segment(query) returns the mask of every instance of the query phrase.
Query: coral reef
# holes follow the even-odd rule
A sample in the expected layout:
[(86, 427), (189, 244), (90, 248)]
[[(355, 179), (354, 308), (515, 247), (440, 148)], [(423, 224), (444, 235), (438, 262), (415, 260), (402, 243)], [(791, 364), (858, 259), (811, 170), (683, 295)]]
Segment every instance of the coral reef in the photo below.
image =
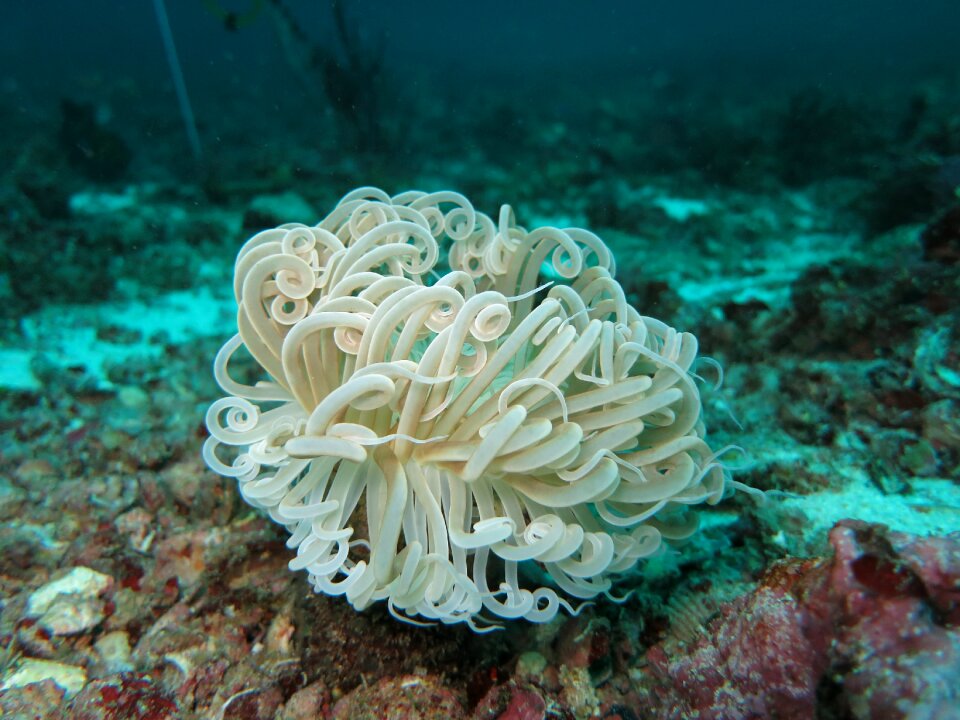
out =
[[(36, 14), (28, 3), (9, 15), (1, 105), (0, 232), (0, 714), (5, 718), (146, 718), (295, 720), (365, 716), (502, 720), (646, 720), (713, 717), (956, 718), (960, 500), (960, 286), (957, 272), (960, 99), (955, 60), (906, 79), (906, 62), (845, 86), (815, 69), (793, 78), (762, 62), (768, 85), (699, 78), (707, 63), (642, 70), (562, 60), (583, 44), (535, 43), (503, 19), (481, 57), (470, 57), (468, 26), (433, 35), (444, 12), (409, 14), (383, 36), (404, 52), (380, 57), (376, 31), (386, 16), (300, 4), (203, 2), (169, 5), (205, 148), (200, 165), (186, 151), (169, 75), (135, 32), (102, 33), (109, 62), (98, 67), (73, 43), (90, 33), (9, 30)], [(307, 332), (273, 319), (334, 302), (328, 287), (272, 304), (300, 276), (279, 269), (234, 287), (260, 260), (369, 280), (362, 303), (341, 311), (368, 329), (373, 315), (417, 336), (402, 361), (408, 377), (386, 375), (399, 402), (419, 387), (436, 414), (417, 440), (394, 436), (385, 408), (350, 408), (312, 437), (383, 462), (389, 451), (408, 442), (436, 477), (461, 478), (475, 450), (500, 430), (518, 445), (534, 430), (558, 433), (595, 412), (577, 405), (585, 392), (611, 392), (604, 409), (631, 407), (621, 382), (638, 382), (683, 397), (645, 417), (645, 430), (669, 428), (669, 409), (681, 443), (705, 443), (698, 417), (711, 432), (691, 474), (720, 495), (728, 482), (707, 458), (729, 444), (747, 452), (728, 456), (735, 480), (766, 492), (763, 504), (741, 493), (702, 511), (696, 535), (668, 538), (651, 557), (608, 564), (594, 576), (558, 588), (560, 558), (503, 559), (522, 545), (593, 534), (600, 550), (625, 551), (630, 528), (609, 532), (602, 505), (624, 521), (608, 496), (561, 508), (529, 499), (499, 475), (509, 453), (493, 454), (468, 491), (496, 485), (511, 511), (461, 510), (458, 539), (489, 531), (486, 573), (475, 572), (478, 547), (460, 554), (476, 593), (448, 617), (503, 623), (503, 632), (473, 633), (466, 622), (417, 627), (394, 618), (422, 621), (468, 582), (446, 583), (455, 553), (412, 552), (406, 535), (442, 548), (454, 497), (412, 489), (379, 584), (353, 589), (365, 610), (312, 589), (307, 573), (289, 572), (291, 524), (242, 500), (276, 465), (241, 483), (209, 471), (200, 455), (210, 436), (204, 414), (218, 392), (209, 362), (237, 328), (237, 301), (261, 322), (229, 360), (230, 378), (241, 388), (289, 394), (255, 403), (261, 421), (292, 415), (306, 423), (320, 405), (281, 338)], [(523, 321), (562, 305), (547, 322), (574, 342), (601, 328), (591, 364), (511, 390), (507, 369), (483, 383), (471, 427), (436, 429), (472, 381), (465, 373), (497, 358)], [(480, 209), (510, 201), (527, 228), (478, 213), (466, 224), (467, 204), (426, 195), (354, 197), (338, 221), (313, 226), (358, 180), (386, 187), (461, 188)], [(349, 528), (347, 573), (376, 560), (362, 543), (390, 503), (368, 487), (335, 527), (317, 526), (317, 538)], [(675, 368), (648, 356), (612, 384), (604, 350), (646, 329), (646, 351), (677, 350)], [(365, 377), (350, 349), (362, 332), (319, 332), (337, 371), (324, 387)], [(497, 270), (530, 238), (578, 248), (552, 264), (549, 252), (497, 286)], [(341, 260), (380, 220), (417, 225), (349, 257), (381, 252), (350, 276)], [(451, 316), (427, 319), (386, 305), (427, 292), (445, 292)], [(542, 612), (552, 604), (543, 588), (579, 610), (528, 624), (485, 607)], [(456, 319), (474, 314), (507, 329), (485, 345), (474, 321), (445, 353)], [(572, 460), (528, 473), (553, 491), (582, 464)], [(451, 63), (425, 69), (421, 58), (445, 45), (478, 75)], [(114, 4), (116, 13), (96, 15), (97, 32), (142, 10), (142, 4)], [(266, 438), (217, 449), (225, 466)], [(450, 366), (428, 377), (420, 368), (429, 347)], [(667, 505), (634, 527), (674, 527)], [(288, 69), (296, 59), (317, 94), (301, 93)], [(57, 12), (81, 25), (89, 5), (63, 3)], [(614, 463), (622, 486), (633, 471), (602, 452), (594, 469)], [(294, 437), (274, 434), (267, 460), (277, 460)], [(562, 275), (576, 257), (588, 259), (580, 281)], [(287, 512), (277, 487), (257, 503)], [(586, 539), (565, 558), (582, 563), (593, 548)], [(543, 57), (536, 72), (516, 60), (526, 51)], [(438, 276), (456, 266), (467, 278), (443, 285)], [(516, 434), (497, 424), (527, 413)], [(592, 227), (604, 240), (555, 229)], [(500, 58), (506, 78), (478, 65)], [(577, 455), (597, 436), (581, 429)], [(133, 44), (140, 64), (117, 61)], [(575, 304), (592, 281), (601, 293)], [(695, 329), (698, 352), (690, 339), (669, 328)], [(615, 597), (596, 591), (616, 580)]]

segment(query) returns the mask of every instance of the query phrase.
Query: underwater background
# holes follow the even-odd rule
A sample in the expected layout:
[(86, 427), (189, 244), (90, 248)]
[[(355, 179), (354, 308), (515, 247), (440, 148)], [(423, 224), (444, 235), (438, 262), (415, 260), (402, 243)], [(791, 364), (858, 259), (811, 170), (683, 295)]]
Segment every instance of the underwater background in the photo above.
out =
[[(960, 132), (960, 6), (955, 1), (665, 2), (313, 2), (309, 0), (6, 0), (0, 14), (0, 458), (0, 714), (5, 718), (465, 718), (512, 720), (551, 718), (960, 718)], [(368, 184), (388, 191), (456, 189), (492, 218), (508, 202), (523, 226), (586, 227), (601, 236), (617, 258), (617, 278), (635, 309), (697, 336), (701, 352), (720, 365), (698, 365), (707, 437), (714, 447), (739, 446), (732, 476), (766, 497), (739, 493), (702, 512), (700, 531), (685, 543), (624, 573), (614, 596), (540, 626), (516, 620), (485, 636), (461, 626), (415, 627), (399, 622), (380, 604), (358, 613), (344, 599), (312, 593), (303, 574), (289, 571), (284, 529), (243, 503), (233, 482), (213, 474), (201, 460), (207, 406), (221, 394), (210, 369), (218, 349), (238, 328), (232, 264), (247, 237), (286, 222), (318, 223), (348, 191)]]

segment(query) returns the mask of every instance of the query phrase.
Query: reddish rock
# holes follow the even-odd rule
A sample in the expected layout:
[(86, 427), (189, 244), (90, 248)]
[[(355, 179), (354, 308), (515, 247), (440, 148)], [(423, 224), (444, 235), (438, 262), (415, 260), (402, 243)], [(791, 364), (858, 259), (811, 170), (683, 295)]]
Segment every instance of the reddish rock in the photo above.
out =
[(125, 673), (89, 683), (73, 700), (64, 715), (74, 720), (166, 720), (176, 720), (182, 716), (180, 709), (174, 699), (165, 693), (147, 676)]
[(141, 636), (133, 651), (133, 656), (136, 662), (145, 667), (159, 666), (165, 662), (164, 658), (171, 653), (180, 653), (189, 649), (202, 647), (209, 638), (198, 628), (193, 627), (193, 616), (189, 606), (184, 603), (178, 603), (157, 619), (147, 632)]
[(52, 680), (46, 680), (21, 687), (14, 687), (4, 690), (0, 690), (0, 716), (6, 720), (54, 720), (60, 717), (59, 709), (64, 697), (64, 690)]
[(960, 605), (960, 532), (944, 538), (918, 538), (900, 533), (887, 533), (882, 527), (849, 522), (836, 527), (830, 534), (837, 555), (832, 567), (830, 595), (834, 603), (835, 643), (830, 656), (834, 667), (850, 667), (843, 680), (843, 691), (854, 718), (960, 718), (960, 692), (956, 680), (960, 675), (960, 632), (958, 612)]
[(898, 549), (903, 560), (922, 583), (925, 594), (938, 619), (942, 624), (956, 628), (960, 625), (960, 555), (957, 548), (960, 543), (960, 533), (955, 533), (945, 538), (939, 537), (925, 538), (902, 546)]
[(546, 704), (542, 696), (537, 692), (531, 689), (515, 688), (505, 710), (499, 715), (497, 720), (543, 720), (546, 712)]
[(816, 700), (816, 686), (826, 667), (825, 638), (815, 635), (808, 637), (803, 609), (797, 605), (785, 580), (791, 576), (799, 576), (806, 568), (804, 563), (780, 567), (774, 578), (767, 578), (771, 583), (725, 607), (719, 622), (711, 625), (712, 636), (701, 640), (685, 652), (682, 647), (656, 646), (648, 652), (647, 659), (658, 678), (671, 684), (671, 690), (694, 717), (715, 718), (733, 717), (739, 712), (742, 717), (769, 717), (772, 708), (783, 709), (782, 719), (813, 717)]
[(190, 706), (213, 706), (224, 685), (224, 677), (229, 667), (229, 663), (222, 659), (205, 662), (192, 670), (177, 691), (178, 698), (182, 704)]
[(649, 698), (658, 708), (658, 718), (811, 718), (826, 710), (842, 710), (855, 718), (956, 717), (943, 712), (958, 702), (955, 678), (960, 676), (960, 633), (956, 624), (960, 596), (960, 533), (944, 538), (921, 538), (888, 531), (882, 526), (844, 520), (830, 532), (834, 558), (817, 561), (790, 561), (778, 564), (765, 576), (757, 590), (726, 605), (704, 635), (688, 647), (676, 640), (667, 640), (648, 651), (645, 684)]
[(201, 530), (183, 533), (166, 538), (157, 544), (156, 551), (157, 564), (150, 581), (159, 584), (175, 578), (181, 587), (188, 587), (197, 583), (206, 567), (204, 556), (209, 532)]
[(322, 681), (317, 681), (295, 692), (286, 702), (279, 714), (277, 720), (315, 720), (329, 715), (330, 692)]
[(514, 679), (507, 683), (493, 687), (478, 704), (474, 711), (474, 719), (479, 720), (543, 720), (546, 712), (546, 702), (541, 694), (534, 687), (520, 685)]

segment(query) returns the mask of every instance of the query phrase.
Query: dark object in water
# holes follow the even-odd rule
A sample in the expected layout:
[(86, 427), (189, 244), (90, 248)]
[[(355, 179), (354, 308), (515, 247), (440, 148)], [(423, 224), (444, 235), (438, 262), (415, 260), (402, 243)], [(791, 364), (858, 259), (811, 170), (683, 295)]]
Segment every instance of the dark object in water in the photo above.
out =
[(228, 32), (236, 32), (240, 29), (253, 23), (257, 18), (263, 8), (263, 0), (251, 0), (246, 8), (242, 11), (225, 7), (217, 0), (203, 0), (204, 7), (222, 23)]
[(132, 158), (131, 149), (121, 137), (98, 122), (92, 105), (65, 99), (61, 100), (61, 122), (59, 140), (70, 164), (90, 180), (110, 182), (121, 178), (126, 171)]
[(349, 17), (342, 2), (332, 0), (330, 6), (337, 47), (332, 48), (316, 43), (301, 26), (294, 14), (282, 0), (269, 0), (268, 6), (281, 48), (288, 63), (309, 92), (321, 89), (333, 112), (345, 141), (354, 149), (360, 151), (377, 151), (385, 144), (382, 109), (385, 102), (386, 82), (384, 77), (385, 53), (383, 41), (376, 47), (363, 42), (358, 28), (360, 23)]
[(925, 259), (947, 264), (957, 264), (960, 260), (960, 204), (946, 211), (924, 228), (921, 237)]

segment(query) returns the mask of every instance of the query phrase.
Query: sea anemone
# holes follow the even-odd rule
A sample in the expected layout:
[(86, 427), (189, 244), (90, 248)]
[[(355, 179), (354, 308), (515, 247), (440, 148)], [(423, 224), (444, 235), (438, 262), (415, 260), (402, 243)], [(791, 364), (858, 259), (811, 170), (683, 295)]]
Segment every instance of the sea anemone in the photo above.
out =
[[(695, 337), (640, 314), (626, 302), (610, 250), (596, 235), (584, 229), (517, 226), (509, 205), (493, 221), (455, 192), (408, 192), (392, 197), (377, 188), (362, 188), (348, 194), (318, 226), (288, 224), (256, 234), (241, 249), (234, 268), (239, 332), (223, 346), (215, 361), (215, 377), (227, 395), (209, 408), (204, 459), (214, 471), (237, 479), (242, 497), (288, 529), (292, 570), (306, 570), (316, 592), (344, 596), (358, 610), (383, 600), (398, 619), (469, 623), (475, 630), (489, 628), (498, 617), (542, 622), (610, 590), (614, 578), (664, 546), (694, 534), (697, 524), (689, 505), (718, 502), (733, 483), (703, 438), (700, 397), (691, 368), (698, 350)], [(242, 346), (270, 378), (248, 386), (232, 379), (227, 367)]]

